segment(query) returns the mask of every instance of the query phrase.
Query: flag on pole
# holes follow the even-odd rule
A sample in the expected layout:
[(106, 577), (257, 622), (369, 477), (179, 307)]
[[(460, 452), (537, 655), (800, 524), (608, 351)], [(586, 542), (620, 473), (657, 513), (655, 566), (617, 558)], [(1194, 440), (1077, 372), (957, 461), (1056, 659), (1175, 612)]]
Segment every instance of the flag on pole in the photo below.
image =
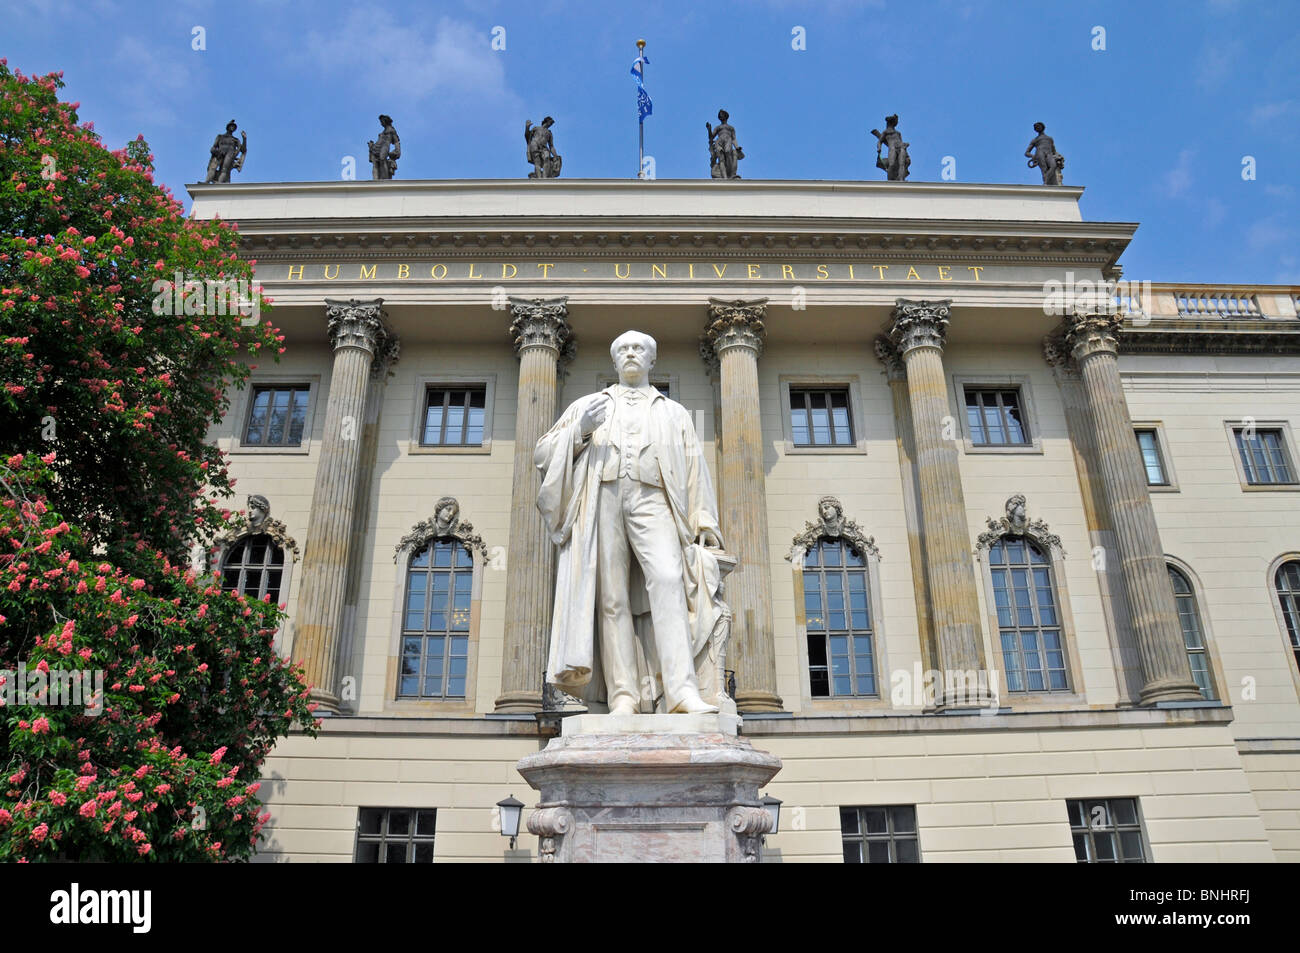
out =
[(637, 84), (638, 90), (637, 102), (639, 121), (643, 122), (646, 117), (652, 114), (653, 109), (651, 99), (644, 86), (644, 77), (643, 68), (648, 62), (648, 58), (642, 54), (637, 57), (632, 66), (630, 71)]

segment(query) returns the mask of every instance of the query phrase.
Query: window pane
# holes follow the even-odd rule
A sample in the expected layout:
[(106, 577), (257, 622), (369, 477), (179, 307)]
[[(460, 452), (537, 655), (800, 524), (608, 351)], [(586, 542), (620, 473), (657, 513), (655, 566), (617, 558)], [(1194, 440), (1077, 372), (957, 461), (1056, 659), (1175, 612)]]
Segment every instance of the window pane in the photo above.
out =
[(859, 829), (858, 820), (858, 811), (855, 809), (841, 809), (840, 814), (842, 834), (853, 834), (857, 833)]
[(894, 833), (907, 833), (916, 831), (915, 816), (915, 808), (911, 806), (898, 806), (890, 808), (892, 825)]
[(906, 838), (895, 842), (898, 863), (919, 863), (919, 850), (917, 840)]
[(377, 835), (382, 832), (383, 810), (370, 808), (360, 808), (359, 833)]
[(868, 807), (861, 810), (867, 834), (888, 834), (886, 807)]
[(868, 858), (868, 863), (875, 863), (886, 864), (890, 862), (889, 853), (889, 841), (872, 841), (867, 844)]

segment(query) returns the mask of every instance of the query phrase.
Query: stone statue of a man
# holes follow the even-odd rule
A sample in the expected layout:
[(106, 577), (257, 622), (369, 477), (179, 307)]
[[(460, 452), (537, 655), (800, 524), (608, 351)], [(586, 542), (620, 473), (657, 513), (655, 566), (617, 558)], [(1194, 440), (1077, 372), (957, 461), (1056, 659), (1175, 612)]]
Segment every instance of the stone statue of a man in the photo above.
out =
[(526, 120), (524, 134), (527, 146), (526, 159), (534, 165), (534, 170), (529, 174), (529, 178), (554, 178), (559, 176), (562, 165), (562, 158), (555, 151), (551, 129), (555, 121), (551, 116), (546, 116), (538, 126), (532, 125), (531, 120)]
[(400, 139), (394, 127), (392, 118), (382, 113), (378, 118), (382, 127), (381, 132), (377, 140), (368, 141), (369, 159), (372, 165), (372, 180), (388, 180), (393, 178), (397, 167), (397, 161), (401, 156)]
[(1053, 138), (1045, 134), (1045, 123), (1037, 122), (1033, 125), (1036, 135), (1025, 151), (1025, 156), (1030, 160), (1027, 164), (1029, 168), (1039, 167), (1044, 185), (1063, 185), (1062, 172), (1065, 160), (1056, 150)]
[(205, 179), (205, 183), (229, 183), (231, 171), (241, 171), (247, 152), (247, 142), (246, 133), (241, 133), (241, 138), (237, 139), (234, 134), (238, 124), (232, 119), (226, 126), (225, 133), (217, 135), (210, 150), (210, 158)]
[(716, 128), (706, 121), (710, 152), (711, 178), (739, 179), (738, 162), (744, 158), (744, 152), (738, 144), (735, 129), (729, 123), (729, 113), (725, 110), (719, 110), (718, 115), (719, 124)]
[[(886, 116), (886, 128), (884, 132), (874, 129), (870, 130), (878, 142), (876, 166), (887, 172), (887, 181), (906, 181), (910, 167), (910, 157), (908, 151), (910, 143), (904, 142), (897, 126), (899, 119), (898, 114)], [(882, 156), (882, 148), (888, 150), (887, 155)]]
[(708, 657), (730, 625), (730, 612), (721, 600), (722, 556), (715, 493), (689, 412), (648, 383), (658, 353), (653, 337), (629, 330), (610, 345), (620, 382), (574, 402), (537, 444), (534, 460), (543, 475), (538, 504), (552, 541), (558, 545), (557, 582), (547, 681), (598, 706), (603, 700), (614, 715), (649, 711), (662, 686), (662, 712), (708, 713), (718, 711), (722, 687)]

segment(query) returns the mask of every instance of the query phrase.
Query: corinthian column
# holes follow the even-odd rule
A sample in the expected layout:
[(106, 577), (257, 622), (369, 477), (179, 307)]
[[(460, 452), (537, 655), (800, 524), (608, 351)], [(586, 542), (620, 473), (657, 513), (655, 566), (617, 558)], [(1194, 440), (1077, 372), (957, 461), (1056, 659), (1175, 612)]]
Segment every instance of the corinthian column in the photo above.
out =
[(1101, 470), (1101, 490), (1110, 514), (1142, 672), (1141, 704), (1202, 698), (1192, 678), (1146, 478), (1118, 370), (1118, 335), (1122, 320), (1118, 315), (1075, 314), (1065, 319), (1064, 338), (1080, 371), (1096, 457)]
[(741, 712), (781, 712), (782, 700), (776, 691), (775, 656), (772, 626), (772, 592), (757, 369), (757, 360), (763, 349), (766, 300), (731, 301), (709, 298), (709, 319), (700, 345), (705, 361), (718, 371), (721, 386), (720, 527), (728, 551), (738, 556), (739, 565), (727, 578), (726, 599), (734, 614), (729, 658), (733, 660), (737, 684), (736, 703)]
[[(938, 666), (945, 671), (944, 685), (957, 687), (946, 672), (984, 672), (985, 664), (977, 595), (956, 440), (945, 438), (945, 431), (951, 431), (951, 418), (942, 355), (952, 301), (913, 301), (897, 299), (887, 337), (905, 367), (922, 523), (925, 574), (931, 602), (930, 614)], [(937, 708), (985, 707), (989, 700), (982, 695), (984, 680), (976, 679), (969, 691), (961, 690), (955, 698), (945, 694), (936, 698)]]
[(382, 300), (325, 300), (329, 338), (333, 348), (333, 363), (303, 560), (303, 582), (299, 598), (294, 653), (304, 664), (313, 699), (328, 711), (338, 712), (338, 648), (343, 621), (346, 582), (352, 557), (358, 484), (361, 476), (362, 445), (361, 434), (372, 378), (385, 373), (396, 355), (398, 342), (386, 326)]
[(533, 459), (537, 443), (555, 421), (557, 409), (557, 377), (561, 363), (571, 359), (575, 350), (573, 335), (567, 321), (567, 298), (525, 299), (511, 297), (510, 302), (512, 322), (509, 329), (520, 362), (518, 388), (506, 595), (507, 615), (505, 626), (500, 695), (494, 705), (498, 713), (531, 713), (541, 709), (542, 671), (546, 662), (554, 596), (554, 547), (548, 537), (537, 504), (541, 478)]

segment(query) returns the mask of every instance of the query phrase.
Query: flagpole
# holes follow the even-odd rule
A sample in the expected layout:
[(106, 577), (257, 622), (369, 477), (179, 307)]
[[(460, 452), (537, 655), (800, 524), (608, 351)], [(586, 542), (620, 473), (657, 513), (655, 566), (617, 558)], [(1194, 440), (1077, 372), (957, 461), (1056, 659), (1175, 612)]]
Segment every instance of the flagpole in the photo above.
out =
[[(644, 117), (639, 115), (639, 145), (638, 168), (638, 179), (644, 179)], [(644, 78), (646, 67), (643, 54), (647, 42), (643, 39), (638, 39), (636, 43), (638, 50), (638, 57), (642, 60), (641, 64), (642, 84), (644, 84)]]

